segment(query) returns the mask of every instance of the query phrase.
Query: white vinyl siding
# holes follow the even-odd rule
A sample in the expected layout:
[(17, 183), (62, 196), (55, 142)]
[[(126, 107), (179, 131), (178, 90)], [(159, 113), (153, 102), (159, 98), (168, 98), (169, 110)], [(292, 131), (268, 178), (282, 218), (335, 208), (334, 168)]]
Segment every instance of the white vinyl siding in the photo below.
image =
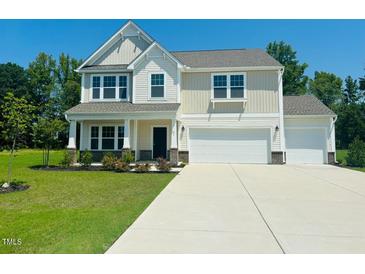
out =
[(162, 71), (165, 75), (165, 94), (164, 98), (161, 99), (160, 102), (177, 103), (178, 77), (178, 71), (177, 64), (164, 54), (161, 50), (157, 48), (153, 48), (146, 57), (141, 60), (136, 66), (134, 73), (133, 78), (135, 89), (135, 103), (154, 103), (159, 100), (154, 99), (150, 101), (150, 92), (149, 88), (150, 84), (150, 75), (155, 73), (160, 74)]

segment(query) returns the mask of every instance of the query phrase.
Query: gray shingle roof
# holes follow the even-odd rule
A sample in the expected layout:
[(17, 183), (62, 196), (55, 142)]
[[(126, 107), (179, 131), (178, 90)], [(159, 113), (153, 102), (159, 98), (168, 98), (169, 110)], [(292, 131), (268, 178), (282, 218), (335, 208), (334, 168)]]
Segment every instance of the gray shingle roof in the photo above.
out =
[(126, 70), (128, 65), (129, 64), (123, 64), (119, 65), (98, 65), (86, 66), (82, 67), (79, 71), (81, 72), (85, 72), (100, 71), (98, 70), (105, 71), (115, 71)]
[(81, 103), (66, 111), (66, 114), (77, 114), (100, 113), (118, 113), (139, 112), (176, 112), (178, 109), (180, 104), (176, 103), (144, 104), (133, 104), (129, 102), (93, 102), (91, 103)]
[(171, 52), (174, 56), (180, 60), (184, 65), (194, 68), (226, 67), (241, 67), (264, 66), (282, 66), (281, 64), (268, 54), (264, 51), (260, 49), (233, 49), (231, 50), (212, 50), (190, 51), (181, 51)]
[(284, 96), (283, 101), (284, 115), (331, 115), (335, 116), (336, 114), (325, 105), (318, 99), (314, 96), (310, 95), (304, 95), (302, 96)]

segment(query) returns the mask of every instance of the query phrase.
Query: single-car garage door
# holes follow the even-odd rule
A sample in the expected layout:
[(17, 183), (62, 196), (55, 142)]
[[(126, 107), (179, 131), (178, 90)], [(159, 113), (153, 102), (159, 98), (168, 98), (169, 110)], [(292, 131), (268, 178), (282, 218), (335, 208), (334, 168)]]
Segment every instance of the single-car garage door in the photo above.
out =
[(190, 149), (189, 154), (189, 161), (192, 163), (269, 163), (270, 155), (270, 133), (269, 129), (246, 129), (208, 128), (190, 128), (189, 145)]
[(288, 164), (293, 163), (295, 164), (300, 163), (307, 163), (322, 164), (327, 162), (326, 153), (326, 137), (324, 128), (302, 129), (294, 128), (292, 129), (288, 128), (285, 130), (286, 146), (286, 161)]

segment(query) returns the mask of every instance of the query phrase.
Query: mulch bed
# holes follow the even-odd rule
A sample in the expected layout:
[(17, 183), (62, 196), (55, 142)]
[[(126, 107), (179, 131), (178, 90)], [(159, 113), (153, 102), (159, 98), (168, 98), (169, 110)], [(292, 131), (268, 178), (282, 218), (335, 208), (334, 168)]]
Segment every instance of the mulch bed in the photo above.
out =
[(51, 171), (99, 171), (106, 170), (101, 166), (93, 166), (85, 168), (86, 167), (71, 167), (65, 168), (58, 166), (51, 166), (47, 167), (41, 166), (31, 166), (33, 167), (29, 167), (34, 170)]
[(23, 191), (29, 188), (30, 187), (29, 185), (19, 184), (10, 184), (10, 186), (6, 188), (5, 188), (1, 186), (0, 187), (0, 194), (2, 194), (14, 192), (19, 191)]

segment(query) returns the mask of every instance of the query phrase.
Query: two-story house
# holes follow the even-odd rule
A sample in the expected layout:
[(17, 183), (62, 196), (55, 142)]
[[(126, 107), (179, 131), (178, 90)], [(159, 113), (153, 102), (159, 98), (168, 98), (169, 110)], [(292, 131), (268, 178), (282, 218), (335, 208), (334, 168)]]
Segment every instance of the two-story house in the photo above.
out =
[(282, 85), (282, 76), (285, 68), (262, 49), (211, 50), (171, 52), (163, 47), (140, 28), (133, 21), (129, 21), (89, 57), (85, 61), (77, 70), (82, 76), (81, 103), (66, 112), (66, 117), (70, 124), (68, 149), (76, 150), (76, 127), (80, 124), (79, 144), (81, 153), (86, 150), (92, 151), (95, 161), (99, 161), (105, 152), (110, 151), (120, 154), (127, 151), (134, 153), (137, 160), (147, 160), (163, 157), (174, 163), (181, 161), (195, 163), (333, 163), (335, 158), (335, 143), (334, 126), (336, 115), (313, 96), (283, 96)]

